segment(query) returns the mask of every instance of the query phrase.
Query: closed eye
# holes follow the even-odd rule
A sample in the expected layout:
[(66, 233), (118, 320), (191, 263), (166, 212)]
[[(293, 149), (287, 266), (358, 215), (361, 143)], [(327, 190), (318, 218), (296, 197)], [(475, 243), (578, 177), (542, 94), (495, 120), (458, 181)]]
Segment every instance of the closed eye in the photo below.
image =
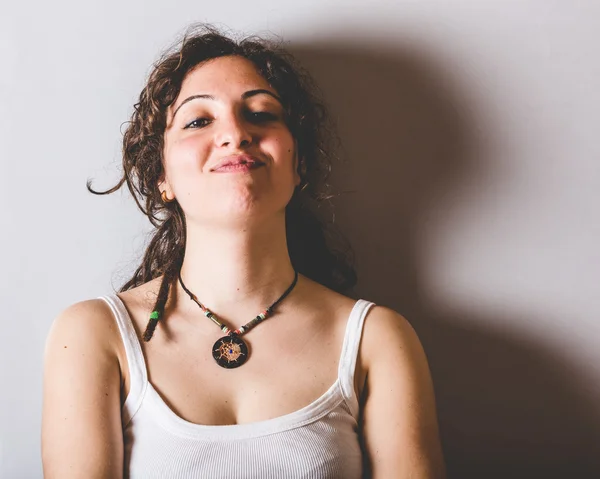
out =
[(277, 116), (269, 112), (248, 112), (248, 115), (251, 121), (260, 122), (264, 122), (277, 120), (278, 118)]

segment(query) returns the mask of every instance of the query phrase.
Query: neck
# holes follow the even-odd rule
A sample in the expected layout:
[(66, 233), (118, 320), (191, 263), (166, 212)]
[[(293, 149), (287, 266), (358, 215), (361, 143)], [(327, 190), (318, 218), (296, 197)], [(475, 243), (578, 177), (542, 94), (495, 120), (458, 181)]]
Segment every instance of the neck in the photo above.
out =
[[(272, 304), (290, 285), (294, 277), (294, 272), (288, 253), (285, 230), (285, 216), (270, 218), (267, 223), (230, 229), (207, 227), (196, 224), (188, 224), (185, 257), (181, 270), (181, 276), (185, 285), (203, 305), (225, 318), (229, 316), (234, 323), (244, 323), (251, 317)], [(177, 282), (177, 301), (184, 310), (197, 312), (198, 306), (190, 300), (188, 295)]]

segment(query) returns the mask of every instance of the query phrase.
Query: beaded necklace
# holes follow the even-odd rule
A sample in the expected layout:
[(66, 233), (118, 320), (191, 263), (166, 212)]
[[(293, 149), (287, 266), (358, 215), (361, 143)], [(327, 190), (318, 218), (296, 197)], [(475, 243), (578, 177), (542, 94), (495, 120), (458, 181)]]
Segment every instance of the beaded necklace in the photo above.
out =
[(218, 339), (214, 344), (212, 350), (213, 357), (219, 366), (230, 369), (239, 367), (247, 361), (249, 354), (248, 345), (239, 337), (252, 329), (271, 315), (275, 307), (292, 291), (296, 284), (298, 279), (298, 272), (294, 271), (295, 275), (292, 283), (282, 295), (270, 306), (247, 323), (237, 329), (232, 330), (220, 321), (215, 314), (202, 304), (192, 292), (185, 286), (181, 277), (181, 269), (179, 272), (179, 281), (183, 289), (200, 308), (206, 317), (212, 320), (226, 335)]

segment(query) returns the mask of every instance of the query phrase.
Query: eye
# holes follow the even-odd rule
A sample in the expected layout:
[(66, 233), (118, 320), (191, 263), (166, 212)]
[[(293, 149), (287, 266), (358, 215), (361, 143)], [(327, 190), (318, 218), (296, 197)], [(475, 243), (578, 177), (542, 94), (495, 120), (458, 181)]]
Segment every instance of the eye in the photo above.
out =
[(264, 122), (277, 120), (277, 116), (275, 114), (268, 112), (262, 112), (258, 111), (260, 112), (249, 112), (248, 115), (251, 120), (258, 122)]
[(188, 128), (196, 129), (201, 128), (208, 125), (210, 123), (210, 119), (203, 117), (199, 118), (197, 118), (185, 125), (184, 129), (190, 129)]

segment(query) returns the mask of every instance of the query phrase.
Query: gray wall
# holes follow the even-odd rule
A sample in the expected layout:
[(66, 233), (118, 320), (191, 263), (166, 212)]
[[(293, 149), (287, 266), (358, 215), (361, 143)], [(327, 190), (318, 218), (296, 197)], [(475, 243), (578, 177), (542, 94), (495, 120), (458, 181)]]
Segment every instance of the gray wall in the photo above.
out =
[(40, 440), (42, 359), (45, 338), (53, 318), (70, 303), (104, 294), (119, 286), (134, 267), (148, 227), (126, 193), (98, 199), (85, 191), (85, 180), (94, 177), (98, 188), (114, 184), (118, 176), (121, 123), (127, 119), (151, 63), (189, 22), (207, 20), (242, 31), (280, 34), (319, 80), (338, 120), (349, 163), (339, 168), (336, 184), (343, 191), (336, 218), (355, 246), (360, 274), (359, 295), (403, 312), (417, 329), (429, 357), (436, 388), (443, 442), (451, 477), (600, 477), (600, 375), (599, 214), (600, 186), (599, 145), (600, 3), (592, 1), (429, 0), (413, 1), (312, 0), (196, 2), (39, 1), (2, 4), (0, 18), (0, 99), (1, 223), (0, 477), (41, 478)]

